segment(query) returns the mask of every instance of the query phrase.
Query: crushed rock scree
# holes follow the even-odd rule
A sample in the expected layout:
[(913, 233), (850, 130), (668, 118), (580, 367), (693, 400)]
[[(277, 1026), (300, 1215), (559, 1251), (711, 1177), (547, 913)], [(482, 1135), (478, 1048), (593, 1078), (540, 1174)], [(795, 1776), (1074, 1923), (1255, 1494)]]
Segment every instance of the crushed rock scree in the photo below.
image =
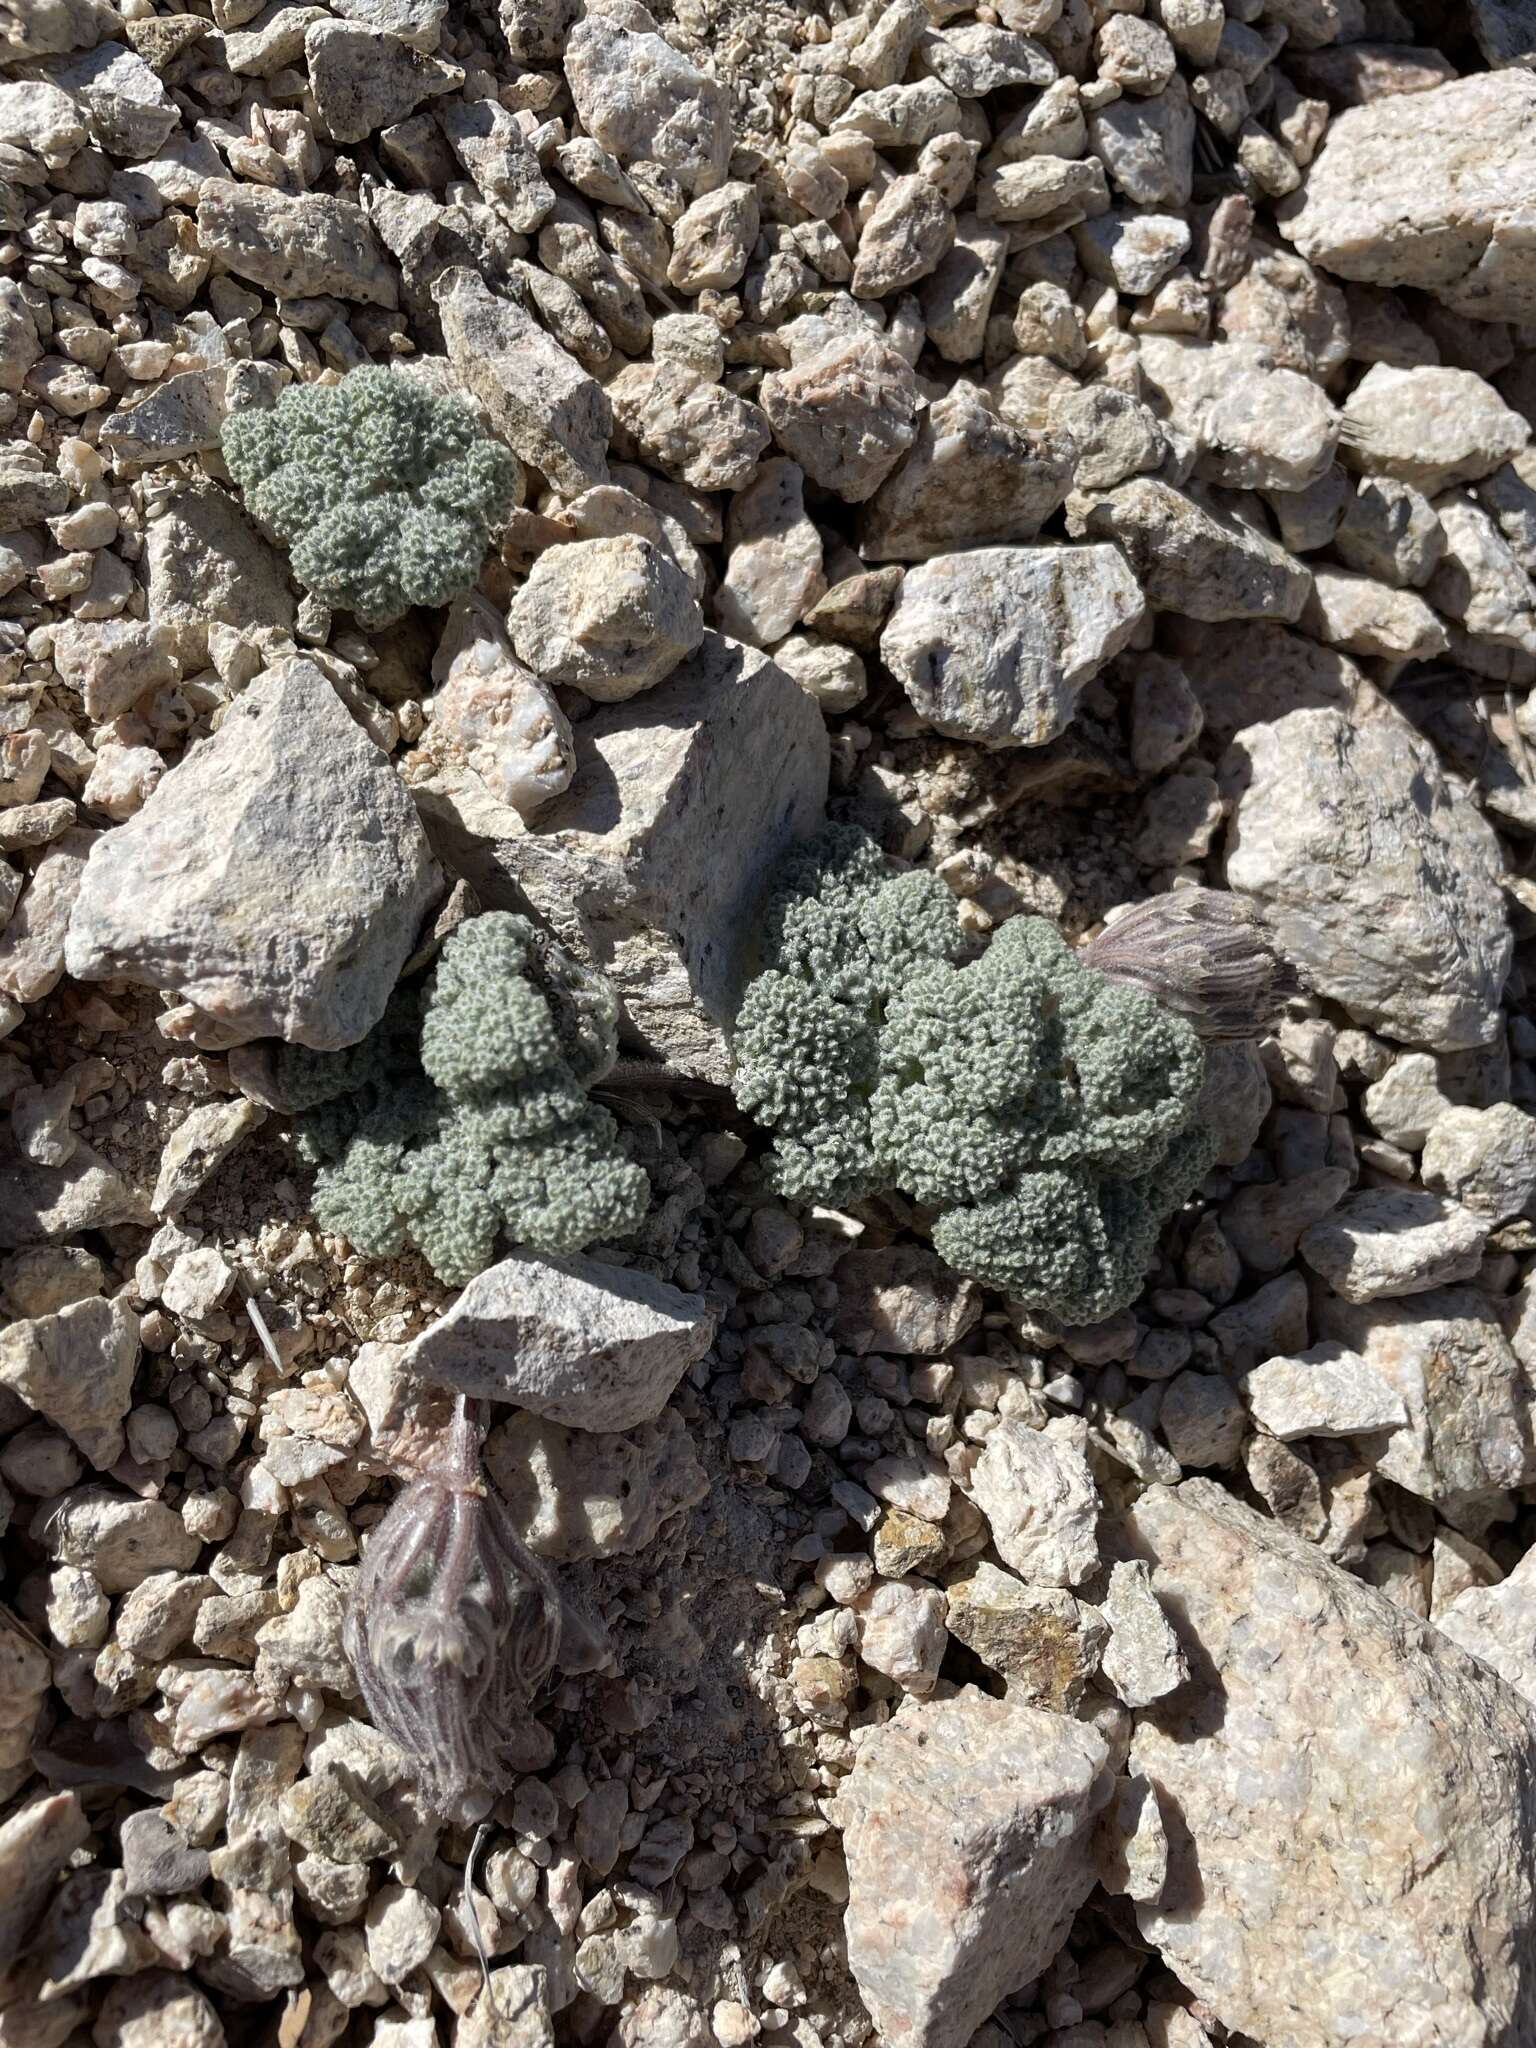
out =
[[(1359, 8), (1340, 0), (901, 0), (860, 8), (710, 0), (326, 0), (29, 0), (0, 12), (0, 1279), (0, 2040), (217, 2048), (261, 2019), (288, 2048), (366, 2036), (386, 2048), (1200, 2048), (1242, 2038), (1487, 2043), (1535, 2035), (1536, 1193), (1536, 712), (1536, 256), (1525, 222), (1536, 165), (1536, 48), (1516, 9)], [(730, 1035), (765, 877), (828, 805), (943, 881), (976, 942), (1025, 911), (1081, 940), (1129, 903), (1188, 882), (1239, 891), (1270, 917), (1301, 988), (1268, 1038), (1212, 1045), (1202, 1106), (1219, 1163), (1167, 1231), (1137, 1302), (1093, 1328), (1063, 1328), (946, 1271), (902, 1198), (818, 1209), (771, 1191), (762, 1135), (729, 1104)], [(654, 1197), (632, 1238), (555, 1258), (512, 1246), (460, 1293), (413, 1254), (371, 1261), (315, 1224), (274, 1049), (353, 1045), (468, 915), (530, 906), (623, 1002), (624, 1058), (600, 1091)], [(359, 1563), (399, 1487), (443, 1438), (454, 1388), (483, 1400), (487, 1481), (560, 1586), (562, 1662), (516, 1730), (513, 1786), (483, 1814), (439, 1815), (367, 1713), (341, 1632)], [(229, 415), (371, 363), (465, 404), (516, 459), (519, 488), (474, 591), (371, 633), (297, 584), (218, 453)]]

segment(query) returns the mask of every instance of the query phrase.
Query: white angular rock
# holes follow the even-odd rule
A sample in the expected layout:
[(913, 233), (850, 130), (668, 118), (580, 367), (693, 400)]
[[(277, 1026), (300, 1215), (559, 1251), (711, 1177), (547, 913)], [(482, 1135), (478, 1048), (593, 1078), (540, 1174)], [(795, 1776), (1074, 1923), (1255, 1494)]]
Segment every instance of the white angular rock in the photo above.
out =
[(445, 102), (437, 117), (449, 144), (486, 201), (518, 234), (531, 233), (547, 218), (554, 205), (554, 195), (537, 158), (512, 115), (494, 99), (467, 100), (455, 97)]
[(153, 157), (180, 122), (180, 110), (160, 78), (141, 56), (120, 41), (108, 40), (53, 70), (54, 81), (85, 112), (95, 139), (108, 153), (132, 160)]
[(945, 1624), (946, 1601), (941, 1591), (920, 1582), (878, 1580), (850, 1604), (859, 1624), (859, 1654), (862, 1661), (914, 1696), (925, 1697), (934, 1691), (948, 1640)]
[(829, 715), (837, 716), (855, 708), (868, 694), (868, 675), (862, 658), (851, 648), (804, 634), (793, 634), (774, 649), (774, 661)]
[(607, 396), (588, 372), (521, 307), (492, 293), (476, 273), (453, 267), (434, 280), (433, 292), (449, 357), (460, 380), (482, 406), (495, 431), (518, 456), (571, 496), (607, 480), (606, 449), (613, 421)]
[(1437, 499), (1435, 510), (1444, 545), (1426, 585), (1426, 596), (1441, 612), (1458, 623), (1474, 641), (1491, 642), (1495, 648), (1511, 648), (1527, 656), (1536, 656), (1536, 592), (1529, 575), (1488, 511), (1461, 492), (1450, 492)]
[[(829, 751), (824, 722), (815, 703), (766, 657), (707, 632), (698, 651), (638, 703), (601, 709), (579, 727), (577, 774), (569, 789), (540, 812), (535, 827), (496, 837), (472, 836), (451, 820), (434, 817), (432, 825), (450, 865), (466, 876), (489, 908), (534, 907), (578, 957), (600, 964), (624, 1001), (629, 1026), (644, 1046), (688, 1073), (726, 1083), (731, 1072), (725, 1032), (738, 1006), (752, 919), (767, 875), (787, 845), (817, 829), (825, 801)], [(516, 822), (502, 810), (498, 831)]]
[(463, 83), (463, 70), (421, 53), (394, 35), (352, 22), (321, 19), (311, 23), (304, 37), (304, 56), (322, 135), (331, 142), (344, 145), (361, 142), (377, 130), (406, 118), (422, 102), (453, 90)]
[(266, 1122), (267, 1111), (255, 1103), (239, 1097), (196, 1105), (174, 1128), (163, 1146), (150, 1205), (156, 1216), (176, 1216), (243, 1139)]
[(1252, 1368), (1242, 1378), (1242, 1390), (1254, 1419), (1275, 1438), (1285, 1441), (1304, 1436), (1349, 1437), (1402, 1427), (1409, 1417), (1400, 1395), (1357, 1354), (1334, 1342), (1325, 1342), (1293, 1357), (1277, 1355)]
[(1178, 1818), (1169, 1828), (1170, 1864), (1159, 1902), (1138, 1905), (1137, 1923), (1170, 1967), (1230, 2031), (1268, 2042), (1457, 2043), (1459, 2048), (1489, 2048), (1536, 2028), (1536, 1967), (1529, 1933), (1536, 1915), (1536, 1862), (1522, 1816), (1536, 1792), (1536, 1710), (1429, 1628), (1210, 1481), (1190, 1481), (1175, 1490), (1151, 1488), (1127, 1515), (1125, 1549), (1150, 1561), (1154, 1589), (1175, 1621), (1195, 1676), (1181, 1695), (1138, 1717), (1129, 1760)]
[(1047, 412), (1052, 426), (1065, 434), (1074, 451), (1071, 480), (1078, 490), (1107, 489), (1133, 475), (1157, 468), (1167, 456), (1167, 439), (1148, 405), (1111, 385), (1102, 383), (1077, 389), (1065, 387), (1050, 399)]
[(188, 1572), (197, 1560), (202, 1546), (177, 1513), (160, 1500), (135, 1498), (101, 1486), (85, 1486), (39, 1508), (29, 1532), (57, 1562), (90, 1570), (106, 1594), (126, 1593), (154, 1573), (164, 1571)]
[(75, 826), (45, 847), (14, 911), (0, 934), (0, 995), (23, 1005), (38, 1001), (55, 987), (64, 971), (68, 929), (91, 853), (102, 835)]
[(7, 64), (25, 59), (58, 55), (91, 44), (120, 26), (120, 18), (105, 0), (30, 0), (25, 12), (10, 8), (0, 20), (0, 46)]
[(1472, 1586), (1457, 1594), (1435, 1617), (1435, 1627), (1481, 1663), (1491, 1668), (1522, 1696), (1536, 1706), (1536, 1553), (1528, 1551), (1507, 1578), (1491, 1586)]
[(1364, 1092), (1361, 1103), (1368, 1123), (1383, 1139), (1414, 1153), (1421, 1150), (1431, 1126), (1453, 1106), (1453, 1100), (1441, 1078), (1441, 1061), (1429, 1053), (1402, 1052)]
[(977, 202), (979, 217), (985, 221), (1028, 224), (1032, 238), (1061, 230), (1108, 210), (1109, 196), (1102, 165), (1094, 158), (1073, 159), (1045, 154), (1032, 154), (1015, 161), (998, 163), (987, 170), (978, 185)]
[(53, 663), (62, 681), (78, 692), (88, 720), (105, 722), (131, 710), (142, 695), (178, 678), (180, 669), (172, 652), (172, 635), (162, 627), (154, 627), (134, 618), (72, 618), (53, 630)]
[(704, 631), (702, 613), (686, 577), (669, 554), (640, 536), (627, 535), (574, 542), (545, 549), (511, 605), (508, 622), (518, 656), (549, 685), (573, 685), (598, 702), (622, 702), (656, 686), (698, 647)]
[(77, 1143), (63, 1167), (44, 1167), (25, 1160), (19, 1152), (0, 1156), (0, 1244), (7, 1247), (51, 1244), (112, 1223), (150, 1220), (142, 1194), (84, 1143)]
[(1469, 370), (1437, 365), (1401, 368), (1374, 362), (1344, 404), (1342, 424), (1343, 456), (1348, 465), (1367, 474), (1389, 476), (1429, 495), (1491, 475), (1525, 447), (1531, 436), (1530, 424), (1503, 401), (1492, 385)]
[(71, 973), (83, 980), (116, 977), (175, 992), (231, 1034), (226, 1044), (268, 1035), (325, 1049), (356, 1043), (377, 1022), (441, 882), (422, 827), (389, 762), (357, 726), (323, 674), (309, 661), (293, 658), (266, 672), (234, 703), (219, 730), (165, 776), (143, 808), (94, 847), (70, 921), (66, 955)]
[(887, 147), (916, 148), (941, 134), (956, 132), (960, 123), (960, 108), (955, 95), (939, 78), (927, 77), (904, 83), (893, 81), (860, 94), (837, 117), (834, 132), (847, 131), (865, 136), (879, 150)]
[(205, 180), (198, 191), (197, 234), (203, 252), (216, 256), (226, 269), (285, 298), (327, 295), (393, 308), (398, 304), (398, 273), (381, 246), (363, 210), (350, 200), (318, 192), (286, 193), (262, 184), (216, 179)]
[(575, 744), (570, 725), (550, 688), (517, 660), (498, 613), (479, 593), (468, 593), (453, 601), (433, 663), (433, 680), (439, 685), (429, 704), (431, 725), (409, 768), (410, 781), (430, 779), (448, 791), (471, 778), (494, 803), (511, 807), (525, 822), (568, 787), (575, 770)]
[(1507, 1339), (1495, 1300), (1474, 1287), (1458, 1286), (1433, 1290), (1402, 1301), (1382, 1300), (1358, 1306), (1333, 1295), (1318, 1299), (1314, 1322), (1320, 1337), (1334, 1339), (1355, 1353), (1398, 1394), (1407, 1412), (1407, 1425), (1396, 1429), (1375, 1465), (1378, 1473), (1433, 1504), (1452, 1526), (1476, 1537), (1502, 1509), (1506, 1493), (1536, 1481), (1536, 1393), (1531, 1374)]
[(571, 30), (583, 13), (581, 0), (501, 0), (499, 14), (509, 51), (514, 57), (542, 59), (558, 57), (563, 53)]
[(688, 364), (666, 359), (628, 364), (611, 383), (606, 394), (613, 411), (615, 451), (627, 459), (643, 461), (669, 478), (698, 492), (741, 489), (749, 481), (770, 438), (769, 424), (761, 409)]
[(769, 646), (782, 639), (826, 590), (821, 537), (804, 509), (804, 477), (797, 464), (782, 456), (760, 462), (754, 481), (731, 499), (726, 516), (726, 541), (729, 551), (724, 574), (714, 597), (714, 618), (721, 631), (750, 645)]
[(1520, 563), (1528, 572), (1536, 569), (1536, 477), (1536, 454), (1528, 447), (1513, 458), (1510, 463), (1481, 481), (1477, 488), (1477, 498), (1496, 520), (1504, 537)]
[(575, 26), (563, 51), (566, 78), (584, 130), (623, 164), (639, 160), (661, 164), (689, 194), (707, 193), (723, 181), (731, 143), (729, 104), (723, 86), (697, 68), (658, 34), (646, 30), (632, 32), (616, 17), (592, 15)]
[(1354, 654), (1397, 662), (1426, 660), (1446, 651), (1450, 641), (1445, 626), (1428, 603), (1416, 593), (1321, 564), (1313, 565), (1313, 587), (1299, 622), (1305, 630), (1327, 644)]
[(1318, 480), (1331, 465), (1339, 437), (1340, 417), (1316, 383), (1292, 370), (1277, 367), (1271, 352), (1259, 343), (1245, 340), (1207, 343), (1170, 335), (1146, 334), (1141, 340), (1139, 360), (1145, 379), (1167, 408), (1167, 415), (1201, 449), (1201, 476), (1233, 488), (1298, 491)]
[[(1342, 277), (1377, 285), (1422, 287), (1457, 312), (1484, 320), (1530, 320), (1536, 313), (1536, 262), (1525, 215), (1525, 197), (1536, 174), (1536, 81), (1527, 70), (1502, 69), (1451, 81), (1427, 91), (1384, 95), (1338, 114), (1304, 185), (1278, 207), (1282, 231), (1309, 260)], [(1405, 170), (1411, 166), (1413, 207), (1401, 206)]]
[(1425, 1138), (1421, 1165), (1426, 1186), (1443, 1192), (1490, 1224), (1529, 1213), (1536, 1198), (1536, 1119), (1511, 1103), (1501, 1102), (1484, 1109), (1461, 1106), (1449, 1107), (1434, 1119)]
[(1495, 1030), (1512, 948), (1501, 884), (1504, 859), (1492, 830), (1442, 770), (1433, 749), (1389, 706), (1377, 699), (1362, 716), (1327, 708), (1301, 709), (1240, 732), (1223, 765), (1223, 782), (1240, 790), (1227, 847), (1227, 881), (1258, 898), (1275, 926), (1282, 950), (1313, 988), (1341, 1004), (1360, 1022), (1409, 1043), (1452, 1051), (1485, 1043)]
[(1146, 1706), (1176, 1689), (1190, 1675), (1184, 1653), (1154, 1592), (1147, 1563), (1139, 1559), (1117, 1560), (1110, 1569), (1108, 1589), (1099, 1607), (1111, 1631), (1100, 1662), (1105, 1677), (1124, 1705), (1134, 1708)]
[(134, 1372), (140, 1355), (140, 1320), (122, 1301), (98, 1296), (77, 1302), (52, 1315), (14, 1322), (0, 1334), (0, 1382), (48, 1420), (59, 1426), (97, 1470), (109, 1470), (124, 1453), (123, 1420), (131, 1407)]
[(915, 377), (906, 359), (877, 335), (862, 332), (834, 339), (786, 369), (764, 376), (760, 398), (775, 439), (813, 481), (849, 503), (862, 503), (871, 496), (916, 438), (918, 405)]
[(672, 228), (673, 253), (666, 272), (671, 285), (693, 297), (707, 290), (725, 291), (739, 283), (756, 243), (760, 224), (758, 196), (752, 186), (733, 180), (695, 199)]
[[(1353, 495), (1347, 497), (1333, 544), (1341, 559), (1352, 569), (1398, 587), (1418, 588), (1427, 581), (1444, 549), (1445, 537), (1435, 510), (1420, 490), (1388, 477), (1360, 477)], [(1512, 465), (1484, 482), (1484, 492), (1500, 477), (1513, 474)]]
[(244, 636), (259, 636), (265, 631), (292, 632), (296, 609), (289, 587), (286, 561), (259, 533), (234, 496), (207, 483), (183, 490), (148, 521), (145, 555), (149, 621), (160, 633), (159, 644), (178, 657), (186, 674), (207, 665), (211, 628), (224, 624)]
[(991, 1527), (993, 1545), (1001, 1557), (1029, 1584), (1046, 1587), (1072, 1587), (1091, 1577), (1100, 1564), (1097, 1531), (1101, 1501), (1084, 1453), (1072, 1444), (1015, 1422), (1003, 1421), (987, 1435), (971, 1476), (971, 1492)]
[(837, 1799), (850, 1885), (845, 1923), (849, 1968), (882, 2039), (896, 2048), (965, 2048), (1004, 1995), (1036, 1977), (1056, 1955), (1078, 1905), (1094, 1885), (1093, 1820), (1112, 1792), (1105, 1745), (1093, 1728), (967, 1687), (945, 1702), (905, 1701), (889, 1721), (866, 1732)]
[(1127, 643), (1146, 610), (1140, 590), (1119, 549), (1110, 546), (1067, 547), (992, 547), (933, 557), (907, 573), (881, 639), (881, 653), (919, 713), (945, 734), (992, 746), (1041, 745), (1066, 729), (1079, 693), (1101, 666)]
[(981, 221), (975, 214), (963, 212), (956, 217), (954, 241), (930, 277), (924, 283), (920, 294), (929, 343), (945, 361), (961, 364), (975, 361), (982, 354), (986, 325), (1008, 253), (1007, 230)]
[(1346, 1197), (1332, 1214), (1301, 1233), (1299, 1248), (1303, 1259), (1339, 1294), (1355, 1302), (1410, 1295), (1477, 1276), (1489, 1224), (1458, 1201), (1443, 1201), (1425, 1190), (1405, 1188), (1367, 1188)]
[(710, 1348), (716, 1319), (702, 1299), (643, 1274), (582, 1255), (555, 1258), (520, 1252), (475, 1276), (450, 1309), (411, 1344), (404, 1363), (423, 1379), (477, 1397), (511, 1404), (570, 1427), (597, 1432), (627, 1429), (656, 1419), (685, 1369)]
[(1312, 584), (1309, 569), (1275, 542), (1225, 510), (1217, 512), (1157, 478), (1137, 475), (1108, 491), (1069, 501), (1069, 531), (1119, 544), (1153, 607), (1209, 622), (1253, 618), (1293, 620), (1300, 616)]
[(1149, 210), (1116, 207), (1103, 215), (1077, 223), (1072, 230), (1079, 260), (1090, 277), (1113, 285), (1117, 291), (1133, 299), (1151, 295), (1181, 260), (1190, 244), (1190, 226), (1177, 215)]
[(38, 80), (8, 80), (0, 85), (0, 145), (34, 148), (48, 165), (63, 165), (87, 143), (88, 131), (78, 104), (61, 86)]
[[(1162, 1893), (1169, 1867), (1169, 1842), (1155, 1787), (1143, 1774), (1132, 1772), (1116, 1779), (1115, 1797), (1100, 1818), (1097, 1836), (1098, 1876), (1107, 1893), (1126, 1896), (1138, 1904), (1156, 1904)], [(1133, 2040), (1125, 2048), (1140, 2048)]]
[(1088, 118), (1088, 141), (1096, 157), (1101, 159), (1119, 192), (1134, 204), (1177, 209), (1188, 206), (1192, 190), (1195, 119), (1185, 81), (1175, 73), (1164, 91), (1148, 99), (1125, 96), (1093, 111)]
[(955, 238), (954, 213), (942, 194), (926, 176), (915, 173), (894, 179), (886, 186), (864, 225), (855, 257), (851, 288), (858, 299), (877, 300), (910, 287), (933, 272)]

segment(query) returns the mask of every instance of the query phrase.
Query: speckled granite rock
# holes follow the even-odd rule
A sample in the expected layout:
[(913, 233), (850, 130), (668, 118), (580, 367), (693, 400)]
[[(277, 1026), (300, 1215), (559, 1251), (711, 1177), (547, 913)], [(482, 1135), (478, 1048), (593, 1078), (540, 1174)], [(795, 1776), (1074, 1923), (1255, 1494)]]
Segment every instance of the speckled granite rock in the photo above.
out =
[(945, 1702), (906, 1701), (886, 1725), (868, 1731), (838, 1801), (849, 1871), (849, 1899), (845, 1923), (850, 1969), (888, 2048), (963, 2048), (1003, 1996), (1035, 1977), (1053, 1958), (1094, 1878), (1092, 1821), (1113, 1790), (1104, 1741), (1094, 1730), (1071, 1719), (990, 1697), (969, 1686)]
[(1536, 1710), (1422, 1623), (1208, 1481), (1145, 1493), (1117, 1534), (1128, 1554), (1144, 1556), (1191, 1664), (1191, 1682), (1137, 1718), (1130, 1763), (1157, 1786), (1170, 1838), (1170, 1872), (1159, 1902), (1138, 1907), (1140, 1930), (1226, 2027), (1265, 2043), (1311, 2048), (1348, 2041), (1356, 2048), (1488, 2048), (1536, 2037)]
[[(1522, 204), (1536, 172), (1536, 80), (1524, 69), (1503, 69), (1448, 82), (1428, 92), (1390, 93), (1339, 115), (1304, 186), (1278, 208), (1283, 231), (1307, 258), (1347, 278), (1385, 286), (1410, 285), (1433, 292), (1453, 309), (1482, 320), (1529, 319), (1536, 310), (1536, 257)], [(1411, 165), (1412, 206), (1403, 206), (1404, 178)]]
[(1346, 1345), (1403, 1398), (1408, 1424), (1394, 1432), (1377, 1465), (1379, 1473), (1432, 1503), (1455, 1526), (1476, 1535), (1502, 1507), (1505, 1491), (1536, 1482), (1536, 1425), (1531, 1374), (1505, 1336), (1495, 1300), (1475, 1287), (1443, 1287), (1406, 1298), (1355, 1304), (1333, 1296), (1319, 1297), (1316, 1319), (1319, 1335)]
[(1386, 1035), (1447, 1052), (1486, 1043), (1495, 1029), (1512, 947), (1500, 881), (1504, 859), (1491, 828), (1443, 771), (1433, 750), (1397, 712), (1377, 699), (1359, 716), (1324, 707), (1303, 709), (1241, 731), (1222, 763), (1223, 781), (1240, 793), (1227, 848), (1227, 881), (1257, 897), (1271, 918), (1284, 951), (1310, 985)]

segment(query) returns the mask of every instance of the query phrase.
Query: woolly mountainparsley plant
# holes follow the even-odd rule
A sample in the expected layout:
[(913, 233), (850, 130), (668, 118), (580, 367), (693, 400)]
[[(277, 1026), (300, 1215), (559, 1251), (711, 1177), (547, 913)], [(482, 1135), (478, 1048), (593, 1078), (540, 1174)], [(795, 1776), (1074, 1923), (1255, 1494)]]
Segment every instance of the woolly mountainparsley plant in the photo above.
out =
[(233, 412), (223, 428), (222, 455), (250, 510), (288, 545), (297, 580), (330, 606), (351, 610), (364, 628), (377, 629), (401, 617), (411, 605), (440, 606), (475, 583), (491, 535), (518, 503), (522, 479), (516, 459), (506, 447), (482, 434), (469, 408), (379, 366), (353, 370), (335, 385), (295, 384), (270, 409), (250, 408)]
[(614, 1118), (588, 1099), (587, 1088), (610, 1070), (617, 1056), (617, 1001), (605, 980), (581, 967), (523, 917), (493, 911), (462, 924), (448, 939), (424, 991), (399, 990), (379, 1027), (361, 1045), (333, 1055), (285, 1046), (278, 1067), (283, 1099), (299, 1115), (299, 1149), (319, 1166), (313, 1195), (316, 1218), (367, 1256), (392, 1257), (414, 1241), (442, 1281), (458, 1286), (491, 1263), (498, 1236), (544, 1252), (569, 1252), (637, 1229), (649, 1205), (649, 1178), (623, 1152)]
[(1195, 1028), (1160, 1002), (1087, 966), (1042, 919), (1014, 917), (974, 959), (945, 884), (924, 870), (894, 874), (870, 838), (836, 825), (783, 862), (769, 895), (762, 939), (764, 967), (748, 987), (735, 1027), (736, 1101), (775, 1132), (774, 1173), (781, 1192), (800, 1200), (836, 1203), (897, 1189), (933, 1213), (933, 1246), (950, 1265), (1025, 1304), (1078, 1324), (1097, 1321), (1134, 1299), (1164, 1223), (1210, 1169), (1212, 1140), (1194, 1121), (1206, 1063)]

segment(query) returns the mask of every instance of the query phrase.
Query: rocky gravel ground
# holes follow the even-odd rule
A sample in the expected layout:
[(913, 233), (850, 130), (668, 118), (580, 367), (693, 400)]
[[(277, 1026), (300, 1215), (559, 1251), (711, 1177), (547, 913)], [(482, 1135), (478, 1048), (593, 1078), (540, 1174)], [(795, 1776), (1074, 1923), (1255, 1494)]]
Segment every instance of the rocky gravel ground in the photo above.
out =
[[(0, 2048), (1527, 2048), (1536, 2043), (1536, 17), (1524, 0), (0, 0)], [(1180, 1124), (1205, 1176), (1162, 1187), (1171, 1214), (1133, 1298), (1106, 1279), (1130, 1223), (1094, 1180), (1108, 1236), (1086, 1253), (1070, 1173), (1026, 1165), (978, 1277), (944, 1261), (958, 1174), (971, 1200), (990, 1124), (923, 1123), (934, 1075), (984, 1038), (1001, 1088), (1024, 1085), (1001, 1020), (963, 1006), (1025, 955), (1018, 919), (1097, 943), (1088, 975), (1031, 925), (1032, 1030), (1134, 966), (1143, 898), (1244, 913), (1283, 960), (1281, 1003), (1226, 1021), (1180, 1007), (1176, 945), (1128, 973), (1152, 997), (1117, 995), (1115, 1060), (1134, 1061), (1138, 1017), (1203, 1064)], [(796, 911), (764, 890), (831, 816), (888, 878), (880, 992), (857, 938), (821, 936), (792, 968)], [(857, 1032), (902, 1028), (904, 1117), (881, 1127)], [(885, 1177), (827, 1166), (852, 1104)]]

